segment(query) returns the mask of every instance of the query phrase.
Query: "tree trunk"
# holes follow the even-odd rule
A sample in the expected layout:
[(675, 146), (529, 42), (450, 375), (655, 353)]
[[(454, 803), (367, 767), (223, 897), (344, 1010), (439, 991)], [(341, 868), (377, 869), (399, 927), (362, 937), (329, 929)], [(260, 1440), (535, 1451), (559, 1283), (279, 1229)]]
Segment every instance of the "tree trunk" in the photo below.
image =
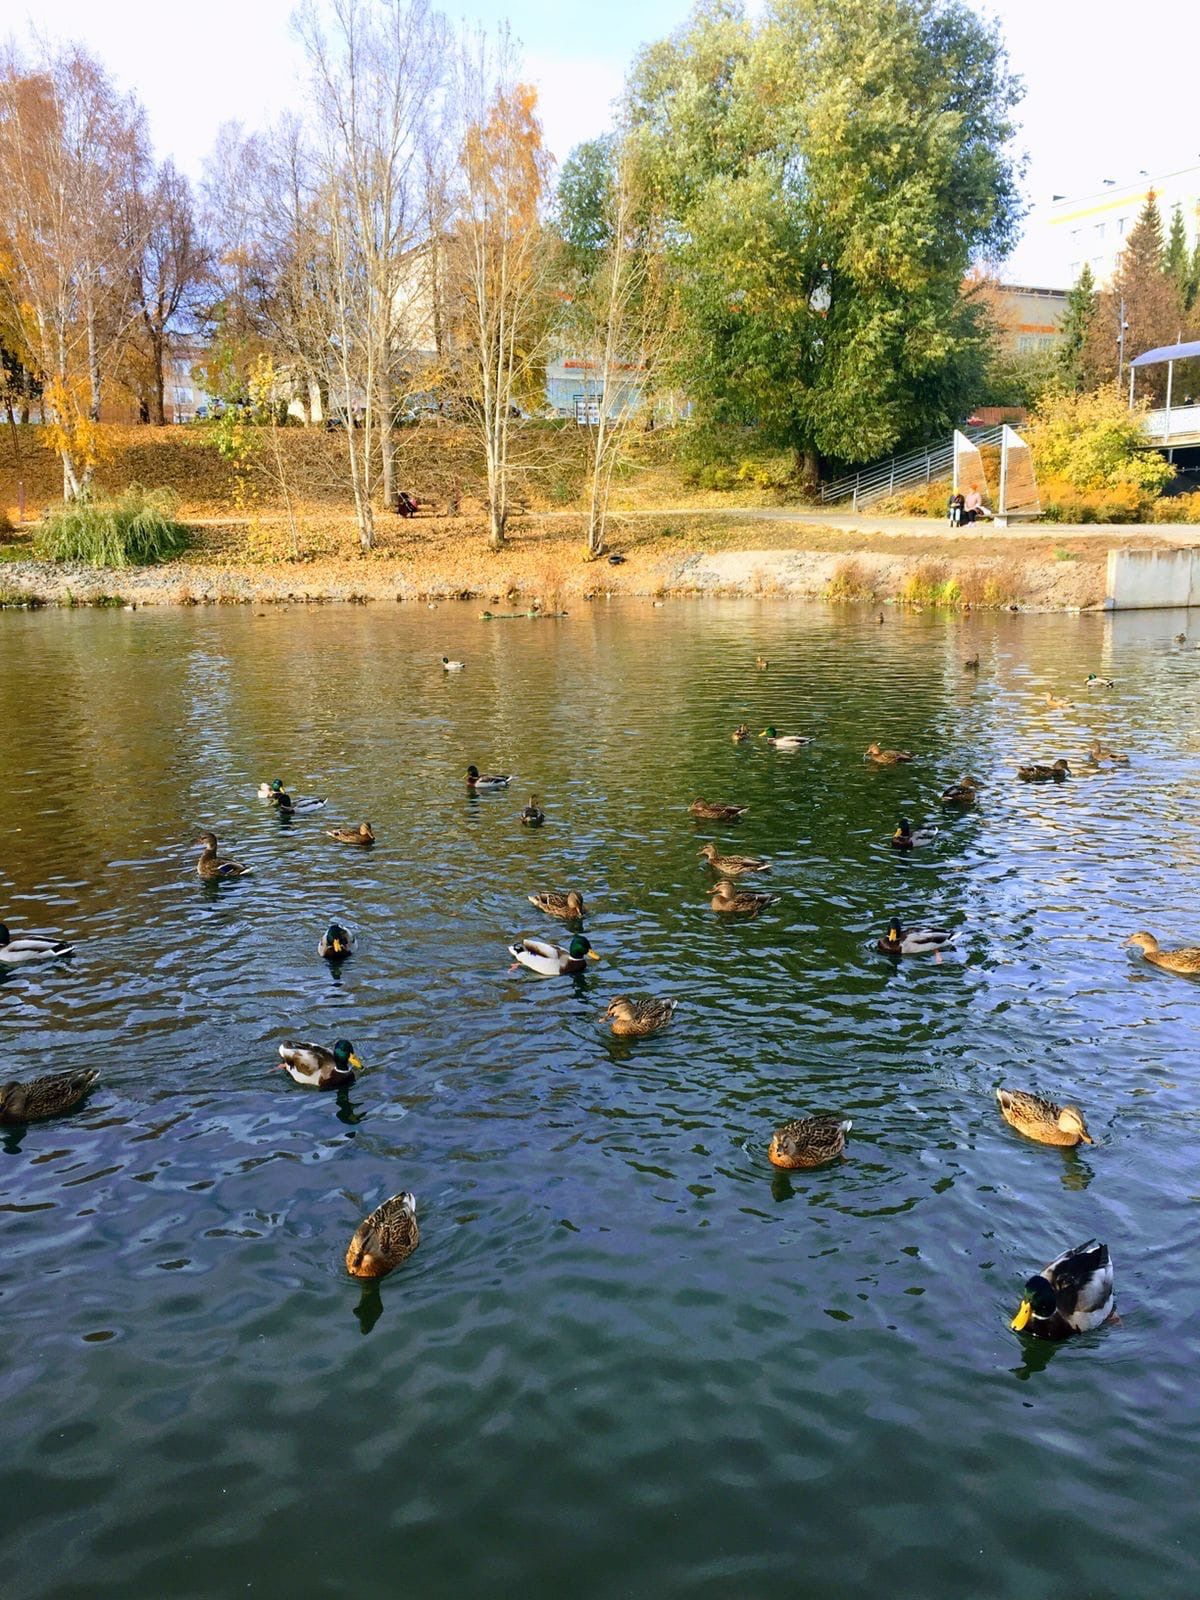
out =
[(820, 484), (820, 456), (818, 451), (810, 446), (797, 450), (798, 465), (802, 484), (806, 489), (815, 490)]
[(379, 410), (379, 428), (384, 502), (389, 509), (395, 505), (396, 487), (395, 475), (396, 461), (396, 448), (393, 421), (393, 399), (390, 375), (383, 374), (377, 382), (377, 402)]
[(154, 365), (154, 423), (160, 427), (165, 426), (165, 342), (161, 329), (152, 335), (152, 349)]
[(87, 351), (90, 392), (89, 418), (94, 422), (99, 422), (101, 409), (102, 397), (98, 342), (97, 342), (94, 311), (89, 302), (86, 315), (87, 333)]

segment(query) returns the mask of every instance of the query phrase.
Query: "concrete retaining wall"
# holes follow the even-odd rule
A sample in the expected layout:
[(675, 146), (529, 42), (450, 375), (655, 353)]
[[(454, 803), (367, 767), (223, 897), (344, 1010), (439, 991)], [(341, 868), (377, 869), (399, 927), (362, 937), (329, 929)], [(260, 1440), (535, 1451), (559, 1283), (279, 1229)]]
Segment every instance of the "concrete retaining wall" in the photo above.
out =
[(1200, 546), (1156, 550), (1112, 550), (1107, 555), (1106, 606), (1110, 609), (1167, 609), (1200, 606)]

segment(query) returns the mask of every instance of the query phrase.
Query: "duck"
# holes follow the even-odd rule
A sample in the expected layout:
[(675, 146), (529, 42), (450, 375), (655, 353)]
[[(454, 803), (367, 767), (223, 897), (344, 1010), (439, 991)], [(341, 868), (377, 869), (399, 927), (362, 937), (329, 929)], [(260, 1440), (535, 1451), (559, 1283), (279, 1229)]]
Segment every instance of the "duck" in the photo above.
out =
[(711, 867), (725, 878), (729, 878), (748, 873), (762, 873), (771, 871), (771, 863), (768, 859), (739, 855), (721, 855), (712, 843), (707, 843), (700, 848), (698, 854), (704, 857)]
[(514, 966), (521, 965), (542, 976), (559, 976), (584, 972), (588, 960), (597, 961), (601, 959), (584, 935), (575, 935), (565, 949), (553, 943), (529, 938), (523, 939), (508, 948), (514, 959)]
[(440, 661), (445, 672), (462, 672), (465, 668), (465, 662), (451, 659), (444, 655)]
[(731, 736), (732, 742), (737, 743), (746, 742), (750, 736), (750, 730), (747, 724), (743, 722), (736, 727)]
[(1045, 704), (1050, 708), (1055, 709), (1065, 709), (1073, 707), (1074, 702), (1062, 697), (1056, 696), (1049, 692), (1047, 692), (1044, 697)]
[(748, 811), (750, 807), (710, 802), (697, 798), (691, 804), (689, 808), (690, 814), (697, 819), (730, 822), (739, 821)]
[(348, 1087), (355, 1082), (355, 1069), (362, 1070), (362, 1064), (349, 1040), (338, 1039), (332, 1049), (313, 1043), (289, 1042), (279, 1045), (279, 1054), (283, 1062), (277, 1070), (285, 1070), (298, 1084), (323, 1090), (330, 1090)]
[(1187, 646), (1188, 638), (1185, 632), (1179, 632), (1173, 636), (1173, 641), (1176, 645), (1183, 646)]
[(274, 803), (281, 814), (288, 816), (313, 811), (324, 808), (328, 802), (326, 798), (303, 796), (293, 797), (282, 789), (274, 796)]
[(891, 848), (901, 851), (907, 851), (927, 842), (932, 833), (936, 833), (938, 829), (913, 831), (910, 820), (900, 817), (890, 840)]
[(1200, 948), (1187, 947), (1170, 950), (1161, 950), (1157, 938), (1147, 932), (1142, 931), (1136, 933), (1124, 942), (1126, 947), (1133, 946), (1142, 950), (1145, 961), (1162, 969), (1184, 975), (1200, 975)]
[(1051, 765), (1040, 763), (1030, 763), (1019, 766), (1017, 773), (1019, 780), (1026, 782), (1061, 782), (1070, 775), (1070, 767), (1065, 759), (1060, 758)]
[(944, 929), (928, 928), (904, 929), (899, 917), (893, 917), (889, 924), (886, 936), (877, 940), (877, 947), (881, 952), (895, 956), (934, 953), (940, 956), (941, 951), (953, 944), (954, 934)]
[(761, 671), (767, 670), (769, 665), (768, 659), (760, 655), (756, 657), (755, 662), (756, 670)]
[(727, 878), (723, 878), (714, 886), (710, 908), (716, 913), (757, 916), (760, 912), (778, 901), (777, 895), (740, 890)]
[(1031, 1139), (1047, 1145), (1073, 1147), (1081, 1143), (1094, 1144), (1082, 1113), (1073, 1105), (1062, 1106), (1027, 1092), (997, 1088), (996, 1095), (1002, 1117), (1016, 1130)]
[(978, 672), (980, 668), (980, 657), (978, 653), (972, 657), (966, 658), (963, 663), (964, 670)]
[(372, 847), (376, 841), (372, 826), (368, 821), (360, 824), (358, 828), (346, 827), (325, 830), (326, 836), (336, 841), (360, 847)]
[(1010, 1328), (1047, 1340), (1061, 1340), (1099, 1327), (1115, 1314), (1113, 1267), (1107, 1246), (1092, 1239), (1065, 1251), (1039, 1273), (1026, 1280), (1024, 1297)]
[(512, 775), (481, 775), (476, 765), (472, 764), (466, 770), (466, 787), (472, 791), (495, 790), (506, 788), (510, 784)]
[(539, 827), (545, 822), (545, 813), (538, 805), (536, 795), (531, 794), (528, 803), (519, 813), (519, 817), (522, 824), (529, 827)]
[(1107, 678), (1102, 677), (1092, 671), (1087, 676), (1084, 683), (1085, 687), (1091, 689), (1103, 688), (1108, 689), (1115, 687), (1115, 681)]
[(943, 790), (939, 798), (942, 804), (949, 805), (969, 806), (975, 803), (980, 785), (977, 779), (968, 775), (962, 775), (957, 782), (951, 784)]
[(1089, 748), (1088, 757), (1092, 764), (1098, 764), (1103, 761), (1107, 761), (1117, 764), (1129, 764), (1129, 756), (1124, 753), (1103, 747), (1099, 742), (1093, 742)]
[(74, 953), (74, 944), (37, 933), (28, 933), (12, 936), (6, 924), (0, 923), (0, 966), (12, 967), (68, 957)]
[(345, 1264), (351, 1274), (359, 1278), (378, 1279), (392, 1271), (414, 1252), (419, 1243), (415, 1198), (411, 1192), (403, 1191), (384, 1201), (359, 1224), (346, 1251)]
[(283, 783), (281, 779), (277, 778), (271, 782), (261, 781), (257, 791), (258, 798), (265, 800), (273, 800), (278, 792), (283, 789)]
[(87, 1095), (99, 1077), (96, 1069), (81, 1069), (20, 1081), (14, 1080), (0, 1085), (0, 1125), (22, 1124), (45, 1119), (74, 1109)]
[(318, 943), (318, 953), (323, 959), (340, 960), (353, 953), (355, 942), (353, 934), (343, 926), (335, 922), (331, 922)]
[(618, 996), (610, 1001), (604, 1014), (605, 1019), (610, 1020), (613, 1034), (622, 1037), (643, 1037), (666, 1028), (670, 1024), (678, 1003), (675, 999)]
[(790, 735), (778, 735), (774, 726), (768, 726), (759, 736), (767, 739), (768, 743), (777, 749), (795, 749), (803, 747), (813, 742), (812, 736)]
[(776, 1167), (791, 1170), (822, 1165), (839, 1157), (845, 1149), (845, 1136), (852, 1128), (852, 1120), (824, 1117), (813, 1117), (794, 1120), (777, 1129), (772, 1136), (768, 1150), (768, 1160)]
[(540, 892), (526, 896), (529, 902), (548, 915), (564, 920), (580, 921), (586, 914), (582, 895), (575, 890), (565, 892), (551, 891)]
[(865, 753), (865, 758), (878, 765), (893, 765), (910, 762), (914, 759), (912, 753), (900, 750), (883, 750), (876, 742), (872, 742), (868, 747)]
[(219, 860), (218, 855), (218, 839), (212, 832), (204, 832), (195, 843), (203, 849), (197, 863), (197, 873), (204, 881), (220, 881), (237, 878), (252, 873), (252, 868), (232, 860)]

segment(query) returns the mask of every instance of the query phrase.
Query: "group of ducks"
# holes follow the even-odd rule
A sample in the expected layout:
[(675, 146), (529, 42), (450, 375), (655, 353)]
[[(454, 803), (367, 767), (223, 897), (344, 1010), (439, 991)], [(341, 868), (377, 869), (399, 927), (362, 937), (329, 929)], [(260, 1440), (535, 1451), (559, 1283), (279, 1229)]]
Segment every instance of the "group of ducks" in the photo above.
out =
[[(1068, 1250), (1028, 1280), (1012, 1329), (1055, 1341), (1096, 1328), (1115, 1314), (1113, 1271), (1107, 1246), (1092, 1240)], [(346, 1268), (357, 1277), (378, 1278), (394, 1269), (418, 1247), (419, 1236), (414, 1195), (406, 1190), (385, 1200), (358, 1225), (345, 1254)], [(508, 948), (515, 965), (547, 977), (579, 974), (599, 958), (581, 928), (587, 909), (580, 891), (533, 893), (527, 899), (541, 912), (578, 928), (566, 945), (525, 937)], [(1063, 1147), (1094, 1143), (1080, 1109), (1002, 1087), (996, 1091), (1000, 1113), (1015, 1130), (1038, 1143)], [(99, 1077), (88, 1069), (0, 1085), (0, 1123), (23, 1123), (59, 1114), (81, 1103)], [(842, 1157), (851, 1120), (817, 1115), (795, 1119), (774, 1131), (766, 1154), (774, 1167), (790, 1170), (818, 1167)], [(299, 1085), (326, 1090), (348, 1088), (363, 1065), (349, 1039), (338, 1039), (332, 1047), (292, 1041), (279, 1045), (280, 1065)], [(765, 857), (724, 853), (709, 841), (697, 852), (718, 875), (710, 901), (714, 913), (754, 917), (780, 897), (741, 889), (734, 879), (772, 870)], [(644, 1038), (670, 1025), (678, 1003), (673, 998), (620, 995), (610, 1001), (603, 1016), (618, 1037)], [(953, 942), (953, 933), (939, 928), (906, 929), (895, 916), (876, 948), (892, 957), (939, 953)], [(0, 965), (17, 966), (71, 955), (72, 944), (33, 933), (13, 937), (0, 922)], [(1200, 976), (1200, 949), (1161, 950), (1154, 936), (1140, 931), (1126, 942), (1141, 949), (1147, 961), (1171, 972)], [(217, 883), (247, 875), (252, 868), (219, 856), (217, 836), (207, 831), (199, 837), (198, 876)], [(286, 818), (325, 808), (325, 798), (290, 795), (279, 778), (260, 786), (258, 793)], [(318, 955), (337, 964), (354, 951), (353, 933), (332, 921), (318, 943)], [(740, 821), (749, 807), (695, 799), (689, 809), (694, 819), (728, 824)], [(1062, 782), (1071, 772), (1062, 758), (1052, 764), (1031, 763), (1018, 768), (1018, 778), (1028, 782)], [(966, 774), (939, 795), (943, 805), (966, 807), (976, 802), (980, 782)], [(512, 774), (482, 775), (474, 763), (466, 770), (466, 789), (473, 794), (507, 790)], [(360, 848), (375, 844), (370, 822), (354, 828), (325, 829), (326, 837)], [(898, 766), (913, 761), (912, 753), (871, 743), (864, 758), (877, 766)], [(759, 735), (778, 750), (797, 750), (813, 742), (809, 735), (780, 734), (771, 724)], [(911, 850), (924, 836), (901, 817), (890, 842), (897, 850)], [(524, 826), (541, 827), (546, 816), (533, 794), (518, 816)], [(1092, 765), (1129, 759), (1096, 743), (1088, 754)], [(747, 741), (751, 732), (744, 722), (732, 732), (735, 744)], [(444, 670), (462, 670), (462, 664), (443, 659)], [(1112, 686), (1091, 673), (1088, 686)], [(977, 670), (978, 657), (965, 666)]]

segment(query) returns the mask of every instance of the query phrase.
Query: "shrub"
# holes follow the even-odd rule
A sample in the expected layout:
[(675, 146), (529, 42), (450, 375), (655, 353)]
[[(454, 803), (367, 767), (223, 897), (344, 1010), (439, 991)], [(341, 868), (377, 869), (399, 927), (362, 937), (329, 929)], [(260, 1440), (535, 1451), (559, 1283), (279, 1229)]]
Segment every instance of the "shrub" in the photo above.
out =
[(849, 558), (839, 562), (832, 573), (825, 596), (829, 601), (853, 601), (874, 599), (875, 590), (869, 574), (857, 560)]
[(186, 548), (188, 531), (175, 517), (178, 501), (172, 492), (165, 490), (147, 491), (135, 485), (112, 502), (81, 500), (49, 515), (38, 528), (34, 541), (35, 555), (47, 559), (79, 562), (98, 567), (122, 567), (151, 564), (172, 558)]
[(1050, 479), (1041, 486), (1042, 520), (1057, 523), (1090, 524), (1111, 524), (1134, 523), (1148, 519), (1154, 503), (1153, 496), (1131, 482), (1086, 490), (1082, 490), (1061, 479)]
[(924, 561), (917, 564), (906, 576), (901, 587), (900, 598), (906, 604), (937, 606), (956, 606), (961, 603), (962, 595), (958, 579), (949, 576), (945, 563)]
[(1046, 394), (1038, 404), (1026, 433), (1038, 476), (1057, 479), (1082, 492), (1129, 485), (1153, 497), (1174, 476), (1174, 468), (1156, 452), (1146, 449), (1142, 409), (1131, 411), (1113, 386), (1088, 394), (1079, 395), (1057, 391)]
[(1200, 490), (1161, 499), (1152, 506), (1150, 520), (1157, 523), (1200, 523)]

